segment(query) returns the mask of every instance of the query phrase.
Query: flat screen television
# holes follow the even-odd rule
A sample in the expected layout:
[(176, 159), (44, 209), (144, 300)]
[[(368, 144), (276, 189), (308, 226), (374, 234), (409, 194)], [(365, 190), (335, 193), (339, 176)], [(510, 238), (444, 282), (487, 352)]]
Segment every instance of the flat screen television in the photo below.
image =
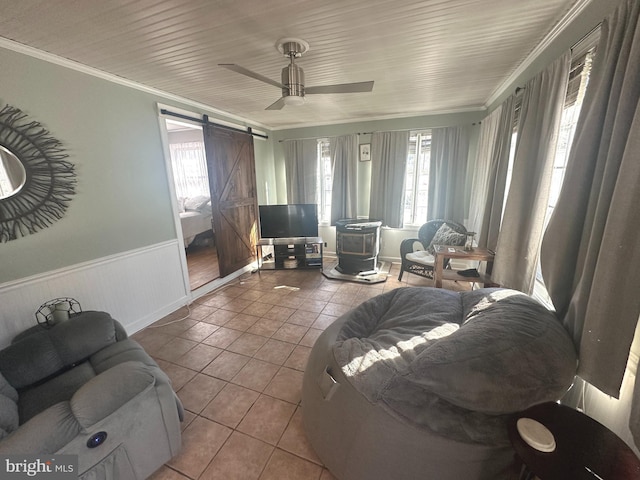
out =
[(304, 237), (318, 237), (318, 227), (317, 204), (289, 204), (287, 205), (259, 205), (260, 227), (261, 238), (267, 238)]

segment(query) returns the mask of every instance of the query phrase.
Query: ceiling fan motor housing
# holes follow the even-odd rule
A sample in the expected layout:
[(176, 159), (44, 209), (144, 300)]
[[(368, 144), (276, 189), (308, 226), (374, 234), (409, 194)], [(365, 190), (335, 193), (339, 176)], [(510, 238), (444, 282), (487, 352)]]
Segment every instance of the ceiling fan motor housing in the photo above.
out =
[(305, 94), (304, 89), (304, 81), (305, 83), (304, 71), (300, 67), (293, 63), (290, 64), (282, 69), (282, 83), (286, 88), (281, 89), (283, 97), (290, 96), (295, 96), (304, 97)]

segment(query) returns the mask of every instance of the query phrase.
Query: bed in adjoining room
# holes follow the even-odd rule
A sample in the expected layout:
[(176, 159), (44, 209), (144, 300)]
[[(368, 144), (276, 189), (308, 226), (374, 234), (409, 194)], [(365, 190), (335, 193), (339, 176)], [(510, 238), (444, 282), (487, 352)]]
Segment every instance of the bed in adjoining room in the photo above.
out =
[(213, 235), (211, 202), (209, 197), (201, 196), (196, 197), (179, 199), (180, 211), (180, 218), (185, 248), (189, 246), (199, 234), (211, 231)]

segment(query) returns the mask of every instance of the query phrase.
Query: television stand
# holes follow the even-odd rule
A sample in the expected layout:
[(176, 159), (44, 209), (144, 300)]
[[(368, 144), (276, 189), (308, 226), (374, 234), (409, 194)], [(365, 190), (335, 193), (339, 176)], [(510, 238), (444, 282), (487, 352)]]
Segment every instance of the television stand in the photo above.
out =
[(289, 237), (285, 238), (260, 238), (257, 245), (257, 250), (258, 268), (261, 270), (268, 270), (308, 268), (318, 268), (322, 269), (323, 255), (323, 241), (321, 237)]

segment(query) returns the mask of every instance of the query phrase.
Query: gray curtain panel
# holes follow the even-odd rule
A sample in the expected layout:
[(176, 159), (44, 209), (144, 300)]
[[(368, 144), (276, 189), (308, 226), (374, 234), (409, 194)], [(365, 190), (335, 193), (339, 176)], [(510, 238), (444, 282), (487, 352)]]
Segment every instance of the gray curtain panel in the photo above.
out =
[(287, 199), (288, 203), (317, 203), (317, 182), (318, 166), (317, 139), (306, 139), (302, 140), (287, 140), (283, 141), (287, 189)]
[(513, 131), (515, 100), (513, 94), (502, 104), (496, 117), (492, 118), (491, 122), (497, 124), (492, 148), (488, 151), (484, 161), (488, 161), (485, 196), (476, 196), (472, 198), (472, 207), (476, 201), (482, 207), (482, 213), (478, 227), (474, 225), (474, 230), (478, 232), (477, 241), (479, 246), (496, 250), (501, 223), (506, 189), (506, 182)]
[(384, 225), (394, 228), (403, 228), (403, 208), (405, 183), (406, 164), (408, 152), (409, 131), (402, 132), (377, 132), (372, 135), (371, 156), (371, 186), (369, 218), (382, 221)]
[(358, 151), (358, 138), (356, 134), (330, 138), (330, 154), (333, 172), (332, 187), (331, 214), (331, 225), (334, 225), (337, 220), (357, 217), (357, 173)]
[[(572, 335), (579, 352), (580, 362), (578, 372), (580, 376), (607, 394), (618, 397), (635, 328), (640, 312), (640, 34), (639, 18), (640, 1), (626, 0), (603, 23), (600, 43), (585, 96), (560, 196), (546, 232), (542, 246), (542, 269), (544, 280), (557, 312)], [(636, 427), (640, 432), (640, 418), (636, 418)]]
[(496, 248), (496, 255), (492, 276), (495, 282), (503, 286), (519, 290), (528, 294), (532, 294), (537, 268), (547, 206), (556, 145), (565, 98), (571, 59), (571, 55), (568, 51), (526, 84), (523, 96), (521, 113), (519, 119), (518, 135), (511, 182)]
[(428, 211), (428, 219), (445, 219), (464, 223), (468, 216), (468, 209), (467, 174), (470, 130), (468, 126), (457, 127), (433, 128), (432, 133), (432, 139), (430, 161)]

